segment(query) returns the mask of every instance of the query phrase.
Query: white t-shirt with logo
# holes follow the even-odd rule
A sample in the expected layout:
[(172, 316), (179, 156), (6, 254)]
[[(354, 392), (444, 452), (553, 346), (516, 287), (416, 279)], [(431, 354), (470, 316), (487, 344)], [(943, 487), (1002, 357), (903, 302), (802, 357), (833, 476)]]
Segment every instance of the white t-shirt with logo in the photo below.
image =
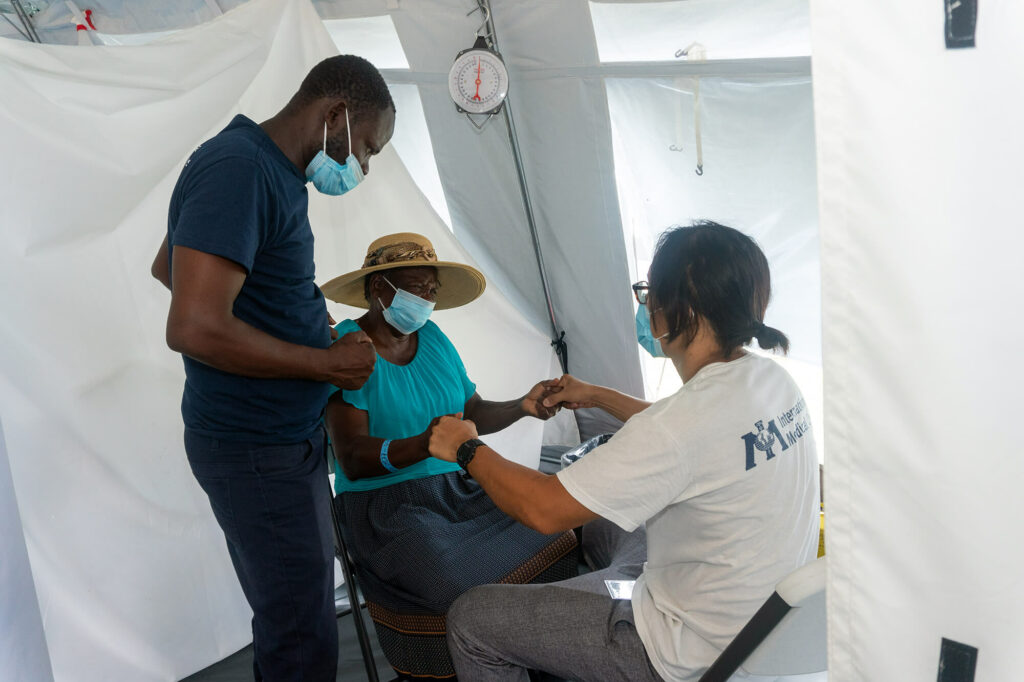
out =
[(764, 602), (782, 578), (815, 558), (818, 544), (818, 462), (806, 404), (789, 374), (772, 359), (748, 353), (736, 361), (706, 365), (675, 394), (637, 414), (609, 441), (557, 475), (568, 492), (587, 508), (630, 532), (646, 522), (649, 557), (631, 598), (638, 633), (658, 673), (667, 680), (696, 681)]

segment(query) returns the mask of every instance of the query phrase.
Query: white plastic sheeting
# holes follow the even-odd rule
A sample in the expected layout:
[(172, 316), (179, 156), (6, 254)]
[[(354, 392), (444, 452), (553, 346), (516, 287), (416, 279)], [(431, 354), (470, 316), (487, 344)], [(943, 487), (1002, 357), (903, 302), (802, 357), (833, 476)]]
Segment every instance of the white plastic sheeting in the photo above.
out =
[(708, 59), (718, 60), (802, 56), (810, 54), (810, 34), (807, 0), (680, 0), (653, 2), (621, 2), (601, 0), (590, 4), (600, 57), (602, 62), (665, 61), (679, 58), (678, 51), (687, 49), (692, 43), (700, 43), (706, 50)]
[(1024, 74), (1024, 5), (1017, 0), (980, 1), (976, 49), (946, 50), (944, 42), (945, 6), (930, 0), (847, 3), (812, 1), (823, 284), (826, 426), (831, 438), (826, 473), (830, 679), (845, 682), (936, 679), (943, 636), (978, 648), (976, 680), (1019, 680), (1024, 666), (1024, 583), (1019, 579), (1024, 558), (1019, 522), (1024, 514), (1020, 387), (1024, 376), (1016, 352), (1024, 343), (1020, 310), (1024, 292), (1019, 256), (1024, 248), (1020, 161), (1024, 156), (1024, 95), (1010, 74)]
[[(149, 275), (149, 266), (165, 230), (167, 201), (181, 164), (195, 146), (224, 126), (237, 111), (262, 121), (282, 106), (311, 66), (336, 49), (310, 4), (297, 0), (255, 0), (219, 18), (144, 47), (79, 48), (0, 40), (0, 144), (5, 158), (0, 194), (0, 292), (0, 402), (14, 483), (56, 681), (179, 679), (249, 642), (248, 613), (206, 498), (192, 478), (183, 452), (179, 406), (183, 377), (180, 359), (163, 344), (168, 295)], [(386, 149), (373, 163), (369, 180), (348, 197), (330, 200), (313, 193), (311, 203), (320, 281), (358, 266), (371, 239), (387, 231), (417, 230), (431, 237), (443, 257), (470, 262), (413, 184), (392, 150)], [(492, 288), (474, 305), (436, 316), (462, 353), (485, 398), (513, 398), (552, 370), (548, 343)], [(498, 447), (527, 463), (536, 463), (541, 427), (525, 421), (499, 438)]]
[(52, 682), (53, 678), (35, 587), (33, 580), (9, 465), (2, 425), (0, 423), (0, 547), (4, 548), (0, 562), (0, 634), (0, 671), (4, 671), (14, 679), (36, 682)]
[(346, 20), (325, 20), (324, 22), (335, 44), (344, 47), (345, 53), (358, 55), (370, 61), (379, 69), (408, 69), (409, 65), (403, 50), (393, 22), (389, 15), (362, 17)]

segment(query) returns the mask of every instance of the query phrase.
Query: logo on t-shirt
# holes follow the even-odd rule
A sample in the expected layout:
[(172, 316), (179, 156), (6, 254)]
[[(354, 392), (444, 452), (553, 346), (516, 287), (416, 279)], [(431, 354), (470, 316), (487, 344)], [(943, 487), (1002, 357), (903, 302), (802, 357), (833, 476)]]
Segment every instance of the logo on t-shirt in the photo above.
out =
[(755, 422), (756, 431), (749, 432), (741, 437), (745, 446), (745, 459), (746, 471), (756, 467), (756, 452), (765, 452), (765, 461), (770, 460), (776, 456), (775, 445), (779, 446), (778, 452), (783, 452), (798, 442), (811, 428), (804, 401), (802, 397), (792, 408), (778, 415), (773, 419), (769, 419), (766, 427), (763, 419)]

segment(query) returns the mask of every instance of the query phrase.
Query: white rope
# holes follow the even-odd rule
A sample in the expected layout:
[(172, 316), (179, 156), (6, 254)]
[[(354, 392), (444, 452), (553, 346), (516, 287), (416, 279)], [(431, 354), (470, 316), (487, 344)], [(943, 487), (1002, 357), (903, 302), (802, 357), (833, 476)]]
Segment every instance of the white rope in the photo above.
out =
[(701, 129), (700, 106), (700, 77), (695, 78), (694, 101), (694, 124), (696, 143), (696, 155), (697, 167), (695, 172), (699, 176), (703, 175), (703, 166), (702, 143)]

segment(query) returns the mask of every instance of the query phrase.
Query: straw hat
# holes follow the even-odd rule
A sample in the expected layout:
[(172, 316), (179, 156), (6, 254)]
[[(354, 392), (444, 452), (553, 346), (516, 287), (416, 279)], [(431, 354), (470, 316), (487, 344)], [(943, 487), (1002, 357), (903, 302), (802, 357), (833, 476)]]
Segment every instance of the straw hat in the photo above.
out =
[(439, 285), (435, 309), (440, 310), (464, 305), (478, 298), (484, 291), (486, 284), (484, 276), (476, 269), (464, 264), (439, 261), (430, 241), (422, 235), (411, 233), (398, 233), (379, 238), (369, 245), (362, 268), (334, 278), (321, 287), (325, 297), (337, 302), (360, 308), (369, 308), (364, 293), (364, 279), (371, 273), (406, 267), (433, 267), (437, 269)]

